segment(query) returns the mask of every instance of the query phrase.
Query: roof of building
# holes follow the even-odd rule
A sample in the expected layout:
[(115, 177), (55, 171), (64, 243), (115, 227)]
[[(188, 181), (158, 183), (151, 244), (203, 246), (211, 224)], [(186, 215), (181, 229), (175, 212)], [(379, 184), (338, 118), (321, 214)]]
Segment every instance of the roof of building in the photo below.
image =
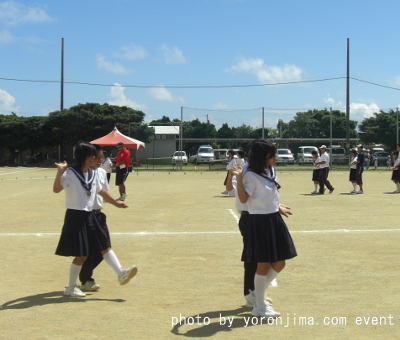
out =
[(168, 135), (179, 135), (179, 126), (172, 126), (168, 125), (170, 126), (150, 126), (148, 127), (155, 128), (155, 134)]

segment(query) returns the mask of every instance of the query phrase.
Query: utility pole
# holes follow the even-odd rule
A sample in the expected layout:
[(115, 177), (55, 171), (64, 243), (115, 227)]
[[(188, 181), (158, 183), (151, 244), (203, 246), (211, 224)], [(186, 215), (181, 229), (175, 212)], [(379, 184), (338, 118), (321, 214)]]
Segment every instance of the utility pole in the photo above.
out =
[(348, 37), (347, 40), (347, 66), (346, 87), (346, 149), (348, 150), (350, 147), (350, 122), (349, 124), (350, 117), (350, 42)]
[(64, 38), (62, 38), (61, 41), (61, 75), (60, 86), (61, 84), (60, 93), (61, 91), (60, 98), (60, 111), (63, 111), (64, 105)]

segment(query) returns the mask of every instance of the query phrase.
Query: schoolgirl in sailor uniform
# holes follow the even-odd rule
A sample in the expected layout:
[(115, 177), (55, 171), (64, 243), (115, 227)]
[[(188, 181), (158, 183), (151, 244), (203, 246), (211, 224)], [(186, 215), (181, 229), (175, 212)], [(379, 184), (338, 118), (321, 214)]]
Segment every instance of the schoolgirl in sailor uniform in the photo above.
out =
[(318, 194), (319, 178), (320, 174), (319, 173), (320, 169), (319, 165), (315, 165), (315, 163), (317, 163), (321, 161), (317, 151), (313, 150), (311, 153), (313, 158), (313, 169), (312, 180), (314, 184), (314, 191), (310, 194)]
[(76, 282), (83, 263), (88, 255), (92, 255), (101, 252), (108, 263), (117, 268), (119, 272), (123, 271), (115, 255), (110, 249), (110, 240), (109, 236), (99, 224), (93, 212), (93, 207), (96, 195), (99, 194), (108, 202), (118, 207), (128, 207), (115, 201), (102, 187), (95, 173), (90, 167), (95, 160), (96, 150), (94, 146), (85, 142), (79, 142), (75, 149), (75, 158), (77, 161), (77, 165), (67, 169), (67, 162), (56, 163), (57, 172), (53, 187), (53, 192), (58, 193), (65, 190), (65, 203), (66, 211), (63, 228), (55, 254), (63, 256), (74, 256), (70, 269), (69, 282), (63, 294), (73, 297), (83, 297), (86, 295), (77, 287)]
[(275, 317), (281, 315), (265, 302), (265, 290), (272, 281), (285, 266), (285, 260), (290, 259), (298, 255), (287, 227), (280, 214), (286, 215), (291, 214), (288, 207), (279, 204), (279, 186), (273, 166), (275, 162), (276, 148), (270, 141), (263, 139), (256, 139), (249, 146), (248, 170), (243, 173), (237, 170), (237, 186), (239, 198), (242, 203), (247, 203), (249, 213), (247, 233), (241, 261), (248, 262), (257, 262), (257, 269), (254, 281), (255, 288), (256, 304), (252, 311), (252, 316)]
[(353, 189), (350, 193), (354, 194), (358, 191), (356, 190), (357, 186), (357, 167), (358, 157), (358, 153), (356, 149), (352, 149), (350, 153), (351, 153), (351, 160), (349, 164), (350, 165), (350, 169), (349, 180), (352, 184), (353, 185)]
[(400, 161), (399, 152), (397, 149), (393, 154), (395, 161), (393, 168), (391, 180), (396, 184), (396, 190), (392, 193), (400, 193), (400, 171), (399, 169), (400, 165)]

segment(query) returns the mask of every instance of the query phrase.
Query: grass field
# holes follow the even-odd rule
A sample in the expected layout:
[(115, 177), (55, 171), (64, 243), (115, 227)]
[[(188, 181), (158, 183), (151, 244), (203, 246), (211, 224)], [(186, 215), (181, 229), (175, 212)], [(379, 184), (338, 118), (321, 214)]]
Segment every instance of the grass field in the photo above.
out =
[[(293, 215), (287, 221), (299, 256), (288, 261), (286, 267), (278, 277), (278, 288), (267, 288), (267, 294), (274, 299), (274, 309), (281, 313), (282, 318), (269, 325), (251, 318), (249, 309), (244, 307), (242, 292), (243, 265), (240, 261), (242, 242), (237, 225), (233, 198), (222, 196), (225, 171), (189, 171), (136, 172), (129, 175), (127, 182), (129, 208), (124, 210), (105, 205), (113, 248), (124, 267), (136, 264), (139, 268), (138, 274), (127, 286), (120, 286), (112, 269), (104, 262), (97, 268), (94, 276), (102, 288), (82, 299), (65, 298), (62, 293), (67, 282), (71, 259), (54, 255), (64, 218), (64, 195), (51, 193), (56, 169), (14, 168), (0, 168), (0, 269), (0, 339), (177, 339), (182, 337), (220, 339), (392, 339), (400, 338), (399, 248), (400, 228), (397, 220), (400, 195), (390, 194), (395, 188), (389, 171), (364, 171), (365, 195), (348, 195), (351, 190), (347, 171), (332, 171), (329, 178), (336, 191), (330, 195), (312, 196), (311, 171), (279, 170), (281, 202), (292, 207)], [(111, 193), (117, 197), (117, 187), (111, 186)]]

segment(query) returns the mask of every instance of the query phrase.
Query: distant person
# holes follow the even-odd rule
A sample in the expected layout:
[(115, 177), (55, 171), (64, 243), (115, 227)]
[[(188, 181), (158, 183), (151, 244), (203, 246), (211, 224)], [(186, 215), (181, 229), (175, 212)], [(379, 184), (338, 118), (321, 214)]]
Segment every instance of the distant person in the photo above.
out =
[(397, 150), (393, 152), (394, 161), (395, 161), (394, 165), (392, 169), (393, 169), (391, 180), (396, 184), (396, 190), (392, 193), (400, 193), (400, 169), (399, 171), (400, 164), (399, 151)]
[(354, 194), (357, 193), (357, 167), (358, 153), (356, 149), (352, 149), (351, 152), (351, 160), (349, 164), (350, 166), (350, 170), (349, 181), (352, 183), (353, 189), (350, 193)]
[[(236, 161), (235, 154), (234, 150), (230, 149), (227, 153), (228, 157), (228, 163), (226, 167), (227, 172), (226, 177), (223, 184), (225, 187), (228, 178), (229, 172), (229, 170), (235, 167), (236, 167)], [(220, 193), (223, 194), (227, 195), (230, 193), (226, 190)]]
[(370, 165), (371, 159), (370, 151), (371, 150), (367, 149), (365, 151), (365, 169), (368, 170)]
[(113, 164), (111, 160), (107, 155), (107, 152), (105, 151), (103, 151), (103, 156), (104, 156), (101, 164), (101, 168), (106, 171), (107, 181), (109, 184), (111, 175), (112, 169), (112, 164)]
[(239, 150), (237, 153), (236, 166), (243, 166), (246, 162), (244, 158), (244, 152), (243, 150)]
[(356, 171), (357, 169), (356, 176), (356, 182), (359, 187), (359, 191), (355, 192), (358, 194), (362, 194), (364, 193), (363, 188), (362, 174), (364, 170), (364, 166), (363, 166), (365, 158), (365, 156), (363, 146), (364, 145), (361, 144), (357, 145), (357, 150), (358, 154), (356, 163), (357, 165)]
[(320, 195), (324, 194), (325, 189), (324, 188), (325, 185), (328, 188), (329, 192), (329, 194), (333, 193), (334, 189), (330, 183), (328, 179), (329, 171), (329, 156), (326, 152), (327, 148), (324, 144), (319, 148), (321, 155), (320, 154), (320, 159), (318, 162), (314, 163), (315, 166), (319, 165), (320, 169), (319, 174), (319, 193)]
[(126, 191), (125, 182), (128, 176), (129, 172), (129, 168), (131, 167), (130, 160), (130, 153), (124, 146), (123, 142), (119, 142), (115, 145), (118, 149), (118, 152), (114, 160), (116, 162), (115, 167), (116, 165), (116, 178), (115, 185), (119, 187), (120, 197), (116, 201), (124, 201), (127, 195)]
[(314, 191), (310, 193), (313, 194), (318, 194), (319, 180), (319, 173), (320, 169), (319, 165), (315, 165), (316, 162), (320, 162), (320, 160), (318, 152), (315, 150), (314, 150), (311, 152), (313, 164), (313, 170), (312, 179), (314, 186)]

